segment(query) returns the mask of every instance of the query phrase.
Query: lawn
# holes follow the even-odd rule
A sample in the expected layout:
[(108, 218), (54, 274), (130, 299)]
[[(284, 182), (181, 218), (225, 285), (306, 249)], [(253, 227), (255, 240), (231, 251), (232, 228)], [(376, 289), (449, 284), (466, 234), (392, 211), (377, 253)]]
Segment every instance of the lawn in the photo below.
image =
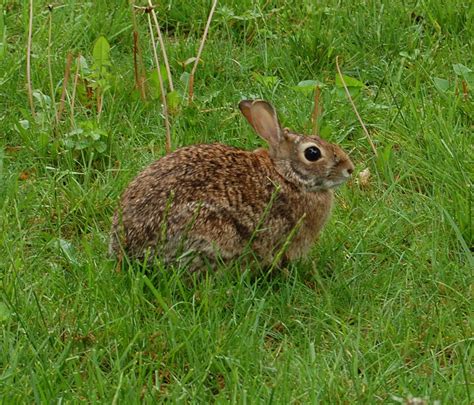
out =
[[(305, 133), (313, 132), (314, 88), (318, 85), (322, 110), (316, 123), (321, 136), (344, 147), (357, 167), (352, 180), (337, 190), (333, 214), (310, 256), (270, 276), (243, 269), (239, 263), (199, 277), (190, 277), (183, 268), (145, 267), (125, 262), (120, 266), (106, 254), (111, 217), (124, 187), (142, 168), (165, 154), (165, 132), (158, 81), (146, 14), (138, 7), (133, 14), (128, 1), (82, 1), (34, 2), (31, 41), (31, 106), (27, 81), (28, 1), (4, 0), (0, 8), (0, 393), (1, 403), (124, 403), (153, 402), (470, 404), (473, 400), (473, 232), (472, 228), (474, 161), (472, 136), (474, 128), (474, 2), (466, 1), (277, 1), (223, 0), (218, 3), (195, 77), (193, 102), (188, 102), (189, 79), (212, 1), (162, 1), (156, 9), (170, 63), (171, 77), (166, 77), (172, 148), (198, 143), (219, 142), (251, 150), (264, 144), (240, 115), (237, 105), (244, 98), (262, 98), (273, 102), (284, 125)], [(377, 149), (375, 154), (337, 78), (336, 55), (357, 108)], [(135, 69), (144, 81), (143, 91), (136, 87)], [(134, 52), (134, 29), (141, 52)]]

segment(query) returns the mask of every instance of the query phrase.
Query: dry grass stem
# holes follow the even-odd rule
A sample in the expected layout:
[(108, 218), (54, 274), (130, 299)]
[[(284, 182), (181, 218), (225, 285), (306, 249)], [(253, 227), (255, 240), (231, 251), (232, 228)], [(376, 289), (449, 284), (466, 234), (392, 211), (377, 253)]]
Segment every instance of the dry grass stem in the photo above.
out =
[(167, 71), (169, 87), (171, 92), (175, 90), (174, 89), (171, 72), (169, 64), (165, 46), (156, 14), (152, 3), (151, 0), (147, 0), (150, 7), (150, 11), (152, 15), (158, 37), (158, 41), (159, 41), (166, 70)]
[(375, 156), (377, 157), (378, 155), (376, 148), (366, 127), (353, 101), (349, 91), (345, 82), (341, 71), (340, 68), (338, 58), (339, 60), (339, 56), (337, 56), (336, 59), (336, 66), (337, 70), (345, 91), (346, 95), (349, 100), (356, 115), (360, 123), (367, 138)]
[(101, 114), (103, 109), (103, 94), (100, 87), (98, 87), (96, 91), (97, 105), (97, 112), (99, 118)]
[(207, 36), (214, 12), (217, 5), (217, 0), (213, 0), (213, 2), (207, 21), (203, 35), (193, 67), (190, 75), (189, 82), (189, 95), (188, 102), (191, 103), (193, 99), (194, 93), (194, 79), (195, 75), (201, 56)]
[[(76, 69), (74, 77), (72, 93), (71, 100), (71, 122), (74, 127), (75, 118), (74, 120), (75, 99), (76, 91), (79, 78), (79, 74), (80, 62), (81, 55), (79, 54), (76, 59)], [(70, 53), (68, 56), (71, 55), (72, 58), (72, 56)]]
[(142, 100), (146, 100), (145, 79), (143, 64), (143, 61), (139, 44), (139, 35), (137, 31), (133, 31), (134, 45), (133, 54), (134, 62), (134, 66), (135, 84), (140, 93)]
[(72, 63), (73, 57), (71, 52), (69, 52), (67, 56), (65, 70), (64, 74), (62, 90), (59, 107), (57, 113), (57, 115), (56, 119), (58, 123), (61, 120), (62, 114), (64, 110), (65, 100), (67, 89), (67, 87), (70, 75), (70, 71)]
[(132, 14), (133, 36), (133, 51), (134, 69), (135, 87), (139, 90), (142, 100), (146, 100), (146, 85), (145, 87), (146, 76), (140, 44), (139, 39), (139, 35), (135, 11), (136, 8), (134, 0), (131, 1), (132, 8), (131, 10)]
[(469, 97), (468, 87), (467, 84), (466, 80), (462, 80), (462, 85), (464, 100), (467, 101)]
[(166, 135), (166, 140), (165, 147), (166, 153), (171, 153), (171, 134), (169, 118), (167, 102), (166, 97), (166, 93), (161, 72), (158, 54), (157, 53), (156, 46), (151, 19), (149, 13), (147, 13), (148, 23), (150, 35), (157, 72), (159, 81), (160, 88), (163, 107), (163, 112), (165, 125)]

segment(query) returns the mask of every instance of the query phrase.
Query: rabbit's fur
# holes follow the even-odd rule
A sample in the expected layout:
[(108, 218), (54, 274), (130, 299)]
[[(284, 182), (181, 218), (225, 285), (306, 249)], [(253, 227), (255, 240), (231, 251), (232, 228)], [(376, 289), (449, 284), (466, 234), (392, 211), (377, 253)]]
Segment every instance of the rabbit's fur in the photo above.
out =
[[(220, 144), (195, 145), (179, 149), (151, 164), (132, 181), (122, 196), (119, 207), (114, 215), (111, 236), (110, 251), (121, 257), (122, 253), (134, 258), (158, 256), (168, 262), (184, 257), (189, 258), (190, 269), (195, 270), (207, 263), (215, 264), (218, 259), (225, 262), (239, 257), (249, 249), (263, 266), (274, 264), (275, 258), (286, 242), (282, 260), (287, 261), (306, 256), (330, 214), (333, 198), (333, 188), (349, 179), (354, 167), (349, 158), (338, 146), (328, 143), (316, 136), (303, 136), (281, 128), (275, 111), (270, 104), (262, 100), (250, 101), (244, 100), (239, 105), (240, 110), (259, 135), (267, 141), (270, 148), (247, 151)], [(316, 161), (309, 161), (304, 154), (311, 152), (310, 157)]]

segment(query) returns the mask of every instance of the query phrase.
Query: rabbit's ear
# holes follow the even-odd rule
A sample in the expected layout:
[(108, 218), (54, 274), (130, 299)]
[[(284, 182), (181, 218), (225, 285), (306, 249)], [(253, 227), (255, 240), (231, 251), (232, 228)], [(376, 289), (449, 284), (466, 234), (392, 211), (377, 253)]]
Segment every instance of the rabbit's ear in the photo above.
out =
[(268, 142), (270, 146), (276, 146), (281, 142), (282, 132), (275, 109), (268, 102), (261, 100), (249, 101), (251, 100), (244, 100), (239, 103), (239, 107), (242, 113), (258, 134)]

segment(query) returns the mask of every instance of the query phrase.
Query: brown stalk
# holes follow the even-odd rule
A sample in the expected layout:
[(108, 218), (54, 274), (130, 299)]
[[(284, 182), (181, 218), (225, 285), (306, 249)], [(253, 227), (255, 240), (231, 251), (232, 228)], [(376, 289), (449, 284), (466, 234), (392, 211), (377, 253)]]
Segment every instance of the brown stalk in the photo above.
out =
[(375, 156), (378, 157), (378, 154), (375, 146), (367, 129), (358, 112), (354, 102), (353, 101), (349, 91), (345, 82), (341, 71), (339, 65), (339, 56), (336, 56), (336, 66), (337, 70), (345, 91), (346, 95), (349, 100), (356, 115), (361, 125), (366, 136)]
[(131, 1), (132, 7), (132, 14), (133, 36), (134, 45), (133, 50), (134, 67), (135, 81), (135, 87), (139, 90), (142, 100), (146, 100), (145, 75), (144, 70), (143, 60), (140, 46), (139, 41), (139, 36), (136, 19), (135, 11), (135, 7), (134, 0)]
[(148, 0), (149, 7), (151, 12), (157, 33), (162, 53), (163, 59), (167, 73), (170, 90), (170, 92), (174, 91), (174, 88), (169, 64), (165, 46), (156, 14), (154, 10), (154, 7), (151, 0)]
[[(142, 63), (141, 53), (139, 45), (139, 35), (137, 31), (133, 31), (134, 45), (133, 54), (134, 62), (135, 84), (140, 93), (142, 100), (146, 100), (145, 81), (142, 68), (143, 62)], [(139, 60), (140, 62), (140, 68), (139, 65)]]
[(35, 109), (33, 99), (33, 94), (31, 76), (31, 54), (32, 40), (33, 18), (33, 0), (30, 0), (29, 16), (28, 37), (27, 45), (26, 64), (26, 77), (27, 81), (28, 97), (32, 116), (35, 116)]
[(462, 80), (462, 85), (464, 100), (467, 101), (468, 99), (468, 88), (467, 84), (465, 80)]
[(101, 114), (103, 109), (103, 94), (100, 87), (97, 87), (96, 93), (97, 103), (97, 108), (98, 118)]
[(207, 36), (212, 19), (218, 0), (213, 0), (213, 2), (207, 21), (201, 42), (199, 47), (197, 56), (190, 75), (189, 82), (189, 92), (188, 101), (189, 105), (192, 102), (194, 94), (194, 79), (195, 75), (201, 56)]
[(138, 69), (137, 63), (138, 43), (138, 33), (135, 29), (133, 32), (133, 52), (134, 72), (134, 76), (136, 88), (139, 88)]
[(171, 152), (171, 134), (169, 118), (168, 109), (165, 90), (163, 80), (161, 73), (160, 65), (158, 56), (156, 48), (156, 44), (153, 32), (153, 29), (150, 14), (151, 13), (147, 12), (148, 23), (151, 41), (152, 41), (152, 46), (159, 82), (163, 107), (163, 112), (165, 125), (166, 135), (165, 150), (167, 154)]
[(76, 69), (74, 77), (73, 87), (71, 99), (71, 123), (75, 126), (74, 112), (76, 91), (79, 78), (79, 74), (80, 62), (81, 55), (80, 54), (77, 56), (76, 63)]
[(58, 123), (61, 119), (64, 108), (68, 82), (69, 81), (71, 65), (72, 63), (73, 57), (71, 52), (69, 52), (67, 56), (65, 70), (64, 74), (62, 90), (61, 94), (59, 107), (57, 113), (57, 121)]

